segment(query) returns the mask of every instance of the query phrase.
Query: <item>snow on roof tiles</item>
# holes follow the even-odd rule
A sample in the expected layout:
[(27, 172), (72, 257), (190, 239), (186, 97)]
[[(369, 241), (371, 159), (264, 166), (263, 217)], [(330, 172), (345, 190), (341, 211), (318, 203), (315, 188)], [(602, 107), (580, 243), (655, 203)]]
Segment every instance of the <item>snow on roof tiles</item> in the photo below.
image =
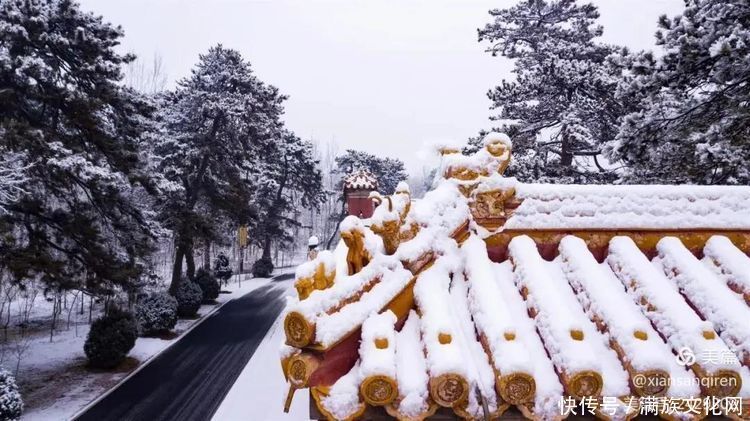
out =
[[(304, 300), (290, 299), (287, 311), (299, 312), (314, 329), (313, 356), (320, 355), (359, 331), (366, 343), (354, 357), (357, 363), (331, 387), (331, 395), (318, 402), (327, 412), (342, 417), (361, 412), (369, 400), (363, 397), (359, 382), (378, 375), (396, 378), (397, 396), (386, 408), (389, 414), (420, 419), (434, 412), (437, 404), (449, 407), (460, 417), (483, 418), (482, 400), (495, 418), (508, 407), (505, 373), (529, 375), (536, 384), (530, 399), (516, 404), (526, 416), (542, 419), (559, 418), (559, 398), (566, 392), (586, 396), (591, 393), (615, 398), (620, 411), (624, 408), (623, 398), (644, 391), (632, 388), (634, 374), (658, 371), (672, 380), (666, 396), (683, 398), (736, 393), (750, 399), (750, 371), (747, 366), (750, 349), (750, 332), (746, 323), (750, 310), (743, 298), (750, 282), (750, 258), (746, 255), (750, 228), (750, 187), (698, 186), (589, 186), (524, 184), (480, 168), (477, 178), (444, 179), (418, 203), (405, 194), (381, 202), (374, 218), (376, 225), (395, 220), (401, 225), (396, 249), (389, 256), (378, 240), (386, 236), (352, 216), (342, 223), (341, 230), (364, 230), (363, 245), (371, 257), (360, 272), (352, 275), (346, 261), (352, 253), (342, 242), (333, 255), (325, 254), (317, 262), (303, 265), (297, 274), (316, 277), (314, 268), (336, 269), (334, 285), (312, 293)], [(646, 245), (642, 251), (631, 237), (598, 236), (601, 244), (587, 244), (586, 230), (656, 231), (658, 257), (650, 259)], [(725, 353), (739, 357), (737, 361), (700, 361), (690, 370), (683, 369), (672, 356), (688, 347), (698, 358)], [(688, 249), (699, 254), (704, 245), (687, 238), (699, 228), (727, 232), (726, 237), (713, 237), (703, 248), (706, 257), (700, 262)], [(482, 217), (476, 217), (477, 196), (499, 192), (513, 192), (509, 203), (483, 202)], [(743, 382), (731, 388), (698, 388), (695, 380), (715, 376)], [(491, 231), (481, 224), (489, 211), (500, 215), (499, 229)], [(499, 247), (508, 247), (509, 259), (496, 257), (493, 263), (488, 256)], [(510, 246), (493, 244), (492, 235), (506, 232)], [(552, 261), (542, 258), (542, 250), (554, 247), (559, 256)], [(585, 382), (600, 377), (600, 390), (592, 391)], [(307, 352), (307, 345), (298, 351), (285, 349), (282, 358)], [(362, 188), (369, 180), (353, 176), (351, 185)], [(410, 301), (406, 310), (395, 305), (405, 293)], [(533, 231), (555, 231), (553, 241)], [(427, 262), (416, 269), (408, 263), (422, 258)], [(687, 237), (660, 239), (666, 232)], [(585, 231), (579, 238), (564, 233), (576, 230)], [(575, 380), (577, 374), (589, 375), (586, 381)], [(456, 153), (451, 162), (463, 165)], [(602, 255), (591, 251), (603, 246)], [(514, 230), (531, 233), (520, 237)], [(607, 257), (602, 264), (594, 256)]]
[(750, 187), (736, 186), (606, 185), (552, 185), (519, 183), (516, 187), (516, 197), (521, 203), (505, 225), (505, 229), (642, 229), (646, 230), (695, 229), (750, 229)]
[[(601, 395), (621, 397), (631, 393), (628, 384), (634, 374), (624, 368), (625, 361), (631, 362), (638, 371), (662, 367), (675, 382), (666, 394), (673, 397), (692, 397), (704, 393), (695, 387), (695, 376), (675, 364), (672, 353), (688, 346), (698, 354), (732, 352), (719, 335), (707, 341), (705, 332), (713, 332), (713, 325), (701, 320), (661, 269), (672, 267), (657, 257), (653, 263), (626, 237), (612, 239), (610, 257), (604, 265), (597, 264), (581, 240), (571, 236), (562, 243), (561, 257), (552, 262), (541, 259), (531, 238), (518, 238), (511, 244), (513, 268), (507, 263), (476, 266), (481, 259), (477, 237), (469, 239), (467, 248), (443, 250), (448, 254), (419, 275), (414, 292), (422, 321), (412, 312), (408, 327), (396, 340), (388, 334), (389, 341), (395, 348), (395, 356), (388, 357), (387, 364), (396, 364), (399, 399), (393, 404), (403, 413), (427, 412), (430, 401), (424, 394), (430, 390), (429, 381), (445, 374), (455, 374), (464, 378), (469, 388), (481, 390), (492, 411), (496, 411), (503, 401), (486, 382), (494, 379), (490, 356), (501, 363), (498, 368), (517, 360), (522, 363), (516, 367), (530, 373), (537, 385), (534, 401), (526, 408), (542, 418), (555, 415), (557, 398), (563, 394), (552, 364), (562, 373), (589, 370), (599, 373), (603, 381)], [(344, 414), (357, 409), (361, 403), (350, 373), (337, 384), (335, 399), (325, 398), (324, 403), (329, 411)], [(321, 312), (315, 321), (326, 330), (349, 331), (362, 324), (363, 316), (339, 318), (333, 326), (330, 315)], [(495, 341), (502, 341), (504, 334), (511, 332), (525, 353), (519, 361), (518, 348), (500, 346), (484, 351), (474, 335), (478, 332)], [(717, 373), (718, 369), (733, 371), (740, 378), (748, 378), (747, 368), (735, 363), (709, 363), (701, 364), (707, 373)], [(626, 352), (647, 352), (656, 346), (658, 354), (642, 356), (641, 360), (618, 356), (609, 344), (615, 337)], [(481, 416), (481, 406), (474, 396), (458, 412)], [(365, 295), (362, 300), (346, 304), (338, 313), (367, 314), (355, 310), (370, 300)], [(412, 379), (412, 369), (399, 362), (414, 360), (413, 352), (426, 350)], [(601, 316), (611, 329), (603, 333), (596, 329), (594, 316)], [(493, 300), (503, 304), (501, 313), (483, 314)], [(637, 341), (629, 336), (638, 329), (647, 332), (648, 341)], [(712, 286), (723, 294), (733, 293), (725, 283), (717, 281)], [(361, 380), (370, 372), (361, 362), (355, 367)], [(696, 260), (690, 263), (692, 270), (709, 270)], [(579, 342), (571, 334), (575, 331), (582, 331), (584, 340)], [(647, 309), (643, 302), (656, 304), (658, 312)], [(526, 305), (534, 309), (535, 318), (528, 318)], [(370, 313), (383, 306), (381, 301), (369, 309)], [(522, 304), (521, 289), (527, 295), (526, 304)], [(638, 285), (627, 294), (624, 288)], [(477, 288), (488, 281), (498, 283)], [(444, 344), (441, 334), (451, 338)], [(415, 328), (421, 330), (421, 335), (414, 335)], [(745, 387), (742, 393), (747, 394), (750, 388)]]
[(377, 190), (378, 186), (377, 180), (373, 174), (364, 169), (360, 169), (345, 177), (344, 184), (345, 189), (350, 190)]

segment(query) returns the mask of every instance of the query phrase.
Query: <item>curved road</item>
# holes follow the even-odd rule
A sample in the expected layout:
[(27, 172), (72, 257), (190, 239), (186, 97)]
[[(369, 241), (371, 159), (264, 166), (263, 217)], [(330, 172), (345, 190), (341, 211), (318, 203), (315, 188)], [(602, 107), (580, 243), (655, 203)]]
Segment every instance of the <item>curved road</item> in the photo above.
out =
[(219, 310), (150, 362), (142, 369), (76, 419), (82, 421), (127, 420), (178, 420), (182, 421), (199, 420), (210, 420), (216, 410), (280, 313), (284, 305), (283, 296), (286, 288), (274, 282), (284, 281), (293, 278), (292, 273), (275, 276), (273, 281), (223, 305)]

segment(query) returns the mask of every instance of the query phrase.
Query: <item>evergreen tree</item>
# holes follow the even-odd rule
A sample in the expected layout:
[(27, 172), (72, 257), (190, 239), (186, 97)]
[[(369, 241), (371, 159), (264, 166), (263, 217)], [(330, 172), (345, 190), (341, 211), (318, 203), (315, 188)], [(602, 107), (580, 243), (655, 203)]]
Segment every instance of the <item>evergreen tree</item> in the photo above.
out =
[(138, 149), (152, 109), (137, 93), (121, 86), (121, 66), (134, 58), (114, 51), (124, 33), (91, 13), (82, 12), (77, 3), (67, 0), (8, 0), (0, 3), (0, 152), (14, 157), (16, 168), (25, 168), (23, 182), (15, 184), (17, 200), (3, 204), (6, 212), (0, 215), (0, 261), (19, 279), (35, 275), (58, 287), (80, 287), (84, 277), (91, 289), (103, 283), (126, 286), (140, 274), (143, 258), (150, 253), (155, 226), (142, 206), (133, 197), (151, 184)]
[(400, 159), (387, 157), (379, 157), (366, 152), (349, 149), (344, 154), (336, 158), (337, 173), (344, 176), (358, 169), (365, 169), (371, 172), (377, 179), (380, 193), (385, 194), (393, 194), (397, 185), (401, 181), (406, 180), (408, 176), (405, 171), (404, 164)]
[(616, 141), (612, 142), (607, 149), (611, 158), (624, 161), (630, 168), (625, 179), (643, 182), (657, 182), (713, 184), (747, 184), (750, 180), (750, 108), (750, 3), (746, 0), (686, 0), (686, 8), (682, 14), (671, 19), (661, 17), (657, 34), (658, 58), (650, 53), (642, 53), (630, 62), (631, 75), (620, 85), (619, 98), (634, 99), (638, 108), (625, 118)]
[(601, 167), (596, 159), (603, 142), (614, 138), (622, 111), (613, 95), (622, 71), (618, 61), (611, 58), (628, 52), (602, 43), (596, 39), (602, 35), (602, 27), (596, 24), (599, 14), (597, 8), (591, 4), (578, 5), (575, 0), (524, 0), (513, 7), (489, 11), (494, 20), (479, 31), (479, 40), (489, 42), (488, 52), (514, 60), (515, 81), (505, 80), (488, 94), (498, 114), (492, 118), (515, 128), (514, 156), (526, 162), (528, 175), (538, 172), (540, 177), (565, 181), (601, 181)]
[(263, 153), (264, 160), (263, 169), (265, 183), (258, 187), (254, 202), (257, 213), (257, 221), (254, 226), (252, 239), (262, 249), (262, 260), (271, 261), (271, 249), (272, 243), (283, 246), (294, 240), (294, 233), (290, 230), (299, 226), (300, 212), (303, 209), (317, 208), (324, 198), (321, 172), (317, 167), (318, 161), (314, 158), (312, 144), (302, 140), (290, 132), (282, 131), (277, 142), (268, 144)]
[(271, 149), (282, 128), (281, 118), (283, 97), (274, 86), (264, 84), (253, 74), (250, 64), (244, 60), (238, 52), (218, 45), (201, 56), (190, 77), (180, 81), (176, 90), (162, 96), (163, 120), (163, 132), (157, 141), (154, 151), (158, 158), (158, 169), (171, 184), (172, 189), (163, 195), (159, 206), (164, 223), (175, 235), (176, 250), (170, 291), (174, 293), (179, 285), (184, 261), (187, 266), (187, 276), (192, 279), (195, 272), (193, 249), (198, 240), (217, 240), (222, 225), (248, 224), (254, 220), (253, 198), (257, 188), (269, 182), (265, 174), (267, 168), (263, 163), (264, 153)]

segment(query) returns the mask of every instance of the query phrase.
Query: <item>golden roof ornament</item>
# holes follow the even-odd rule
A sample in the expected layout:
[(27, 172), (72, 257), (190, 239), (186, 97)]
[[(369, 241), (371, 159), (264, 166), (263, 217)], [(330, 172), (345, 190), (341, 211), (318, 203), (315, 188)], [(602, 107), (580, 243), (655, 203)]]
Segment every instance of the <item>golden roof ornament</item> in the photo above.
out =
[(382, 238), (385, 252), (388, 256), (394, 254), (400, 243), (401, 237), (400, 233), (411, 206), (411, 199), (410, 190), (408, 184), (402, 181), (397, 186), (393, 195), (387, 196), (382, 196), (373, 192), (369, 195), (377, 203), (377, 207), (374, 212), (370, 220), (371, 222), (370, 229)]
[(498, 163), (497, 173), (503, 175), (509, 164), (512, 150), (512, 143), (509, 137), (505, 133), (492, 132), (484, 137), (483, 142), (484, 147), (490, 155), (497, 159)]
[(465, 183), (473, 181), (480, 177), (488, 177), (494, 174), (503, 175), (510, 162), (512, 143), (509, 137), (503, 133), (491, 132), (483, 138), (481, 143), (482, 147), (471, 155), (463, 155), (454, 148), (444, 147), (440, 149), (444, 162), (443, 174), (445, 178), (458, 180)]
[(348, 249), (347, 254), (348, 274), (351, 275), (358, 273), (371, 261), (372, 257), (369, 252), (365, 247), (364, 240), (365, 235), (364, 231), (364, 227), (360, 219), (354, 216), (349, 216), (344, 219), (340, 225), (341, 237)]

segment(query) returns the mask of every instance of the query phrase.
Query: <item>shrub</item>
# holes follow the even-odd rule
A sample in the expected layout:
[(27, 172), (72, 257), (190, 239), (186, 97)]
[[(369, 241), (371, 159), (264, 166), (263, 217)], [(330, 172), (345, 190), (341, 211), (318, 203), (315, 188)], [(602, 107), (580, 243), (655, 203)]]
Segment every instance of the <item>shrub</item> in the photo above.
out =
[(174, 297), (164, 292), (152, 294), (142, 299), (136, 306), (136, 315), (139, 331), (141, 335), (152, 335), (166, 332), (174, 328), (177, 321), (178, 302)]
[(20, 417), (23, 410), (23, 402), (14, 377), (7, 370), (0, 368), (0, 420), (18, 420)]
[(222, 280), (226, 282), (232, 275), (233, 271), (232, 271), (228, 257), (225, 254), (221, 253), (217, 257), (214, 271), (217, 278)]
[(269, 277), (274, 269), (274, 265), (270, 259), (265, 259), (261, 258), (254, 263), (252, 269), (252, 274), (256, 277)]
[(202, 291), (202, 303), (211, 303), (217, 298), (220, 292), (220, 286), (216, 278), (208, 271), (202, 268), (196, 272), (194, 281), (198, 284)]
[(107, 314), (95, 320), (92, 325), (84, 346), (84, 350), (91, 366), (99, 368), (113, 368), (123, 361), (127, 354), (134, 347), (137, 336), (137, 327), (133, 314), (113, 306)]
[(175, 296), (178, 304), (177, 313), (179, 317), (191, 317), (195, 316), (199, 308), (203, 298), (203, 292), (198, 284), (187, 278), (183, 278), (178, 287)]

